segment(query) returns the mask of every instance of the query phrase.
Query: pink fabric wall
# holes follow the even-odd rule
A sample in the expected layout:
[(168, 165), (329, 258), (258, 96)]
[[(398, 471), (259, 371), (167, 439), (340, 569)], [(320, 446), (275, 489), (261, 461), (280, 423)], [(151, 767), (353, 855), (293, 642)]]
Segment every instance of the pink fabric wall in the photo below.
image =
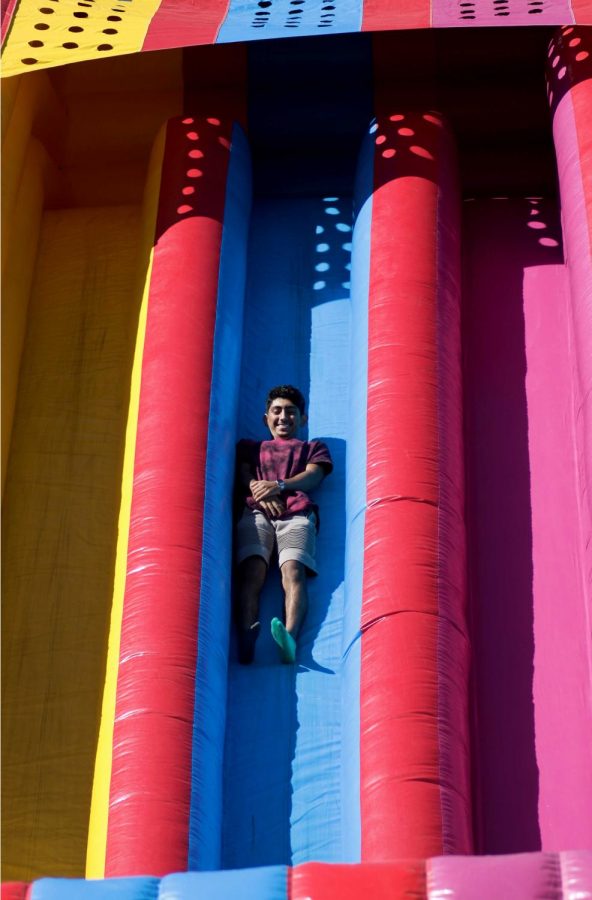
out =
[(564, 246), (569, 275), (572, 334), (570, 350), (574, 372), (577, 414), (574, 426), (575, 453), (578, 476), (579, 542), (584, 551), (584, 578), (588, 623), (592, 617), (592, 503), (590, 487), (592, 480), (592, 28), (564, 27), (557, 32), (550, 46), (547, 73), (549, 97), (553, 118), (553, 134), (555, 145), (561, 202)]
[(539, 822), (543, 850), (592, 847), (592, 702), (589, 666), (590, 638), (585, 579), (585, 548), (581, 543), (579, 480), (577, 461), (577, 420), (580, 401), (567, 269), (563, 266), (540, 266), (525, 269), (524, 304), (527, 370), (526, 384), (531, 492), (534, 622), (535, 645), (533, 686), (535, 711), (536, 754), (539, 773)]
[(465, 203), (464, 272), (464, 326), (465, 438), (467, 477), (467, 527), (469, 546), (469, 602), (473, 656), (473, 758), (475, 853), (510, 853), (540, 849), (541, 839), (538, 817), (539, 777), (536, 747), (533, 683), (535, 648), (533, 574), (533, 537), (527, 403), (525, 384), (527, 366), (523, 304), (524, 270), (528, 267), (561, 264), (559, 227), (556, 212), (537, 200), (513, 200), (503, 199)]
[(568, 0), (558, 0), (554, 3), (545, 3), (542, 7), (531, 0), (512, 0), (512, 3), (482, 4), (476, 0), (469, 6), (459, 7), (458, 0), (433, 0), (432, 9), (432, 23), (433, 27), (506, 26), (554, 25), (561, 21), (570, 23), (575, 21), (573, 10)]
[(545, 853), (485, 857), (481, 858), (444, 857), (427, 860), (427, 900), (439, 900), (444, 897), (450, 900), (532, 900), (584, 900), (590, 896), (590, 887), (592, 883), (592, 853), (565, 852), (557, 854)]

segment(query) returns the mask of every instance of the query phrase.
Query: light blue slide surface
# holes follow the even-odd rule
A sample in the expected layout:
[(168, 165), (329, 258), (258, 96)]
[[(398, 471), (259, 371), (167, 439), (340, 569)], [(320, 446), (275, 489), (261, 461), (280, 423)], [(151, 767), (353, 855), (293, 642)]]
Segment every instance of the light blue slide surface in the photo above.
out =
[(262, 600), (261, 615), (262, 629), (253, 666), (241, 668), (231, 645), (224, 775), (223, 868), (233, 868), (310, 861), (344, 861), (341, 822), (342, 689), (341, 685), (345, 534), (345, 455), (348, 426), (350, 353), (350, 316), (351, 201), (329, 197), (257, 199), (252, 218), (237, 434), (255, 439), (267, 438), (262, 419), (268, 388), (284, 382), (298, 385), (310, 402), (308, 436), (327, 442), (336, 468), (316, 492), (321, 519), (318, 543), (319, 576), (309, 579), (310, 608), (299, 641), (297, 666), (281, 665), (269, 630), (272, 616), (282, 616), (282, 594), (277, 565), (272, 565)]

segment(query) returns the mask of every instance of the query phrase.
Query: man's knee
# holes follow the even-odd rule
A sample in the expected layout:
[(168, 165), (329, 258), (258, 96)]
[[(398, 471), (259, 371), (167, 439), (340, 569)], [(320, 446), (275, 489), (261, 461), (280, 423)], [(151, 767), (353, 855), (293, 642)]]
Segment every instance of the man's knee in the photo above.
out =
[(244, 586), (255, 587), (260, 587), (265, 580), (267, 572), (267, 562), (260, 556), (252, 556), (245, 559), (239, 566), (239, 572), (240, 580)]
[(282, 583), (284, 587), (305, 583), (306, 581), (306, 569), (303, 563), (296, 560), (288, 560), (281, 566), (281, 571)]

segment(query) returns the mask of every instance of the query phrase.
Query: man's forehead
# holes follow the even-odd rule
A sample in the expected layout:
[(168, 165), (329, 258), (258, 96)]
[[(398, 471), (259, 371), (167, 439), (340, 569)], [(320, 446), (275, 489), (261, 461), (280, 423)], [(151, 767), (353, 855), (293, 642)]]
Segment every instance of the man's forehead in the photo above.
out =
[(286, 398), (275, 398), (271, 401), (270, 408), (279, 407), (283, 407), (288, 408), (297, 409), (297, 406), (290, 400)]

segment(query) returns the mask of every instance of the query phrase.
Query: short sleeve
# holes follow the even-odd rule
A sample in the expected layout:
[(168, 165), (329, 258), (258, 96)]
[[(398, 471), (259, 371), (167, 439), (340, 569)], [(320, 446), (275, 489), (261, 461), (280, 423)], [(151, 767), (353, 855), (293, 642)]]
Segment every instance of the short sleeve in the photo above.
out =
[(258, 445), (254, 441), (246, 439), (240, 439), (236, 446), (236, 462), (237, 466), (242, 463), (246, 463), (252, 466), (256, 455), (255, 451)]
[(320, 441), (313, 441), (309, 443), (309, 450), (307, 458), (307, 465), (311, 463), (322, 466), (326, 475), (330, 474), (333, 469), (333, 463), (330, 452), (326, 444)]

